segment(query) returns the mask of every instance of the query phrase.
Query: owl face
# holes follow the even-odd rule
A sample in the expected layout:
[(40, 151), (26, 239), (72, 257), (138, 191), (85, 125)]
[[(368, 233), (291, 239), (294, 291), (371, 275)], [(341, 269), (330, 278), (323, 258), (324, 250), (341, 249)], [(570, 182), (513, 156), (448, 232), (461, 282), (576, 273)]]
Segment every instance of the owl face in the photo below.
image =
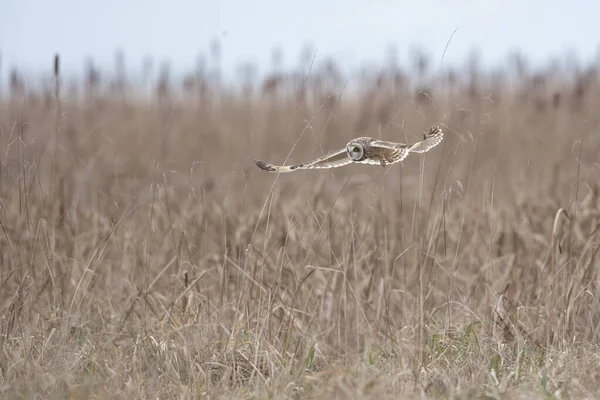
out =
[(361, 161), (364, 157), (364, 150), (363, 146), (359, 143), (353, 142), (349, 142), (346, 148), (346, 150), (348, 155), (351, 160), (356, 161)]

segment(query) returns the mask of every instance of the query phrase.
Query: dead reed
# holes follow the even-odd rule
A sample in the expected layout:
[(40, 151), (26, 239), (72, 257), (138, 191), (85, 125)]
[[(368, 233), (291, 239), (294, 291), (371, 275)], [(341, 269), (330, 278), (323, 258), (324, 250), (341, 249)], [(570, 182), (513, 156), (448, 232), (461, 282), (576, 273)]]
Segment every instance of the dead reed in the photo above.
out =
[[(37, 92), (15, 91), (0, 104), (0, 303), (1, 307), (0, 390), (4, 398), (56, 397), (83, 398), (414, 398), (421, 396), (463, 398), (591, 398), (599, 396), (600, 285), (600, 116), (597, 111), (600, 89), (597, 70), (572, 92), (563, 77), (541, 80), (523, 72), (517, 86), (471, 72), (471, 80), (445, 79), (416, 96), (408, 78), (396, 70), (384, 70), (357, 91), (346, 93), (333, 67), (314, 70), (300, 86), (293, 74), (267, 78), (268, 91), (233, 93), (200, 74), (187, 79), (184, 93), (166, 89), (167, 78), (160, 80), (161, 93), (147, 102), (122, 89), (114, 93), (102, 85), (97, 71), (82, 96), (62, 91), (58, 55), (55, 61), (55, 96), (49, 100)], [(288, 163), (319, 155), (360, 134), (415, 141), (428, 125), (439, 122), (445, 126), (445, 140), (439, 149), (387, 169), (361, 166), (276, 176), (257, 170), (253, 158), (281, 162), (296, 143)]]

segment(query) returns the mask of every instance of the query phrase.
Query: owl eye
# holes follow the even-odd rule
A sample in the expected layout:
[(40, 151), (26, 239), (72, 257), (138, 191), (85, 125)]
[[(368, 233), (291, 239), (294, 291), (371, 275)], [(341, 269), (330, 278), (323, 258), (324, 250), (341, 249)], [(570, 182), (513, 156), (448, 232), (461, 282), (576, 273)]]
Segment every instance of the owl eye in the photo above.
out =
[(357, 147), (354, 147), (353, 150), (354, 153), (359, 153), (360, 151), (361, 150)]

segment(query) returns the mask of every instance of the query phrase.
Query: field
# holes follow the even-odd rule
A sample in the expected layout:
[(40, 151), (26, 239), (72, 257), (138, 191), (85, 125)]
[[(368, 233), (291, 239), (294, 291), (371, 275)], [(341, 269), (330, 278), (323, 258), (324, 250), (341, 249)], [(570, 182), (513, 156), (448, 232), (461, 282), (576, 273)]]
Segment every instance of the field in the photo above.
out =
[[(284, 73), (231, 90), (206, 71), (195, 71), (182, 83), (165, 74), (140, 96), (127, 79), (110, 79), (90, 69), (85, 81), (74, 84), (61, 75), (59, 64), (40, 88), (33, 88), (16, 71), (0, 93), (0, 335), (0, 392), (2, 398), (111, 398), (332, 398), (491, 398), (599, 398), (600, 392), (600, 74), (595, 67), (502, 70), (493, 74), (475, 69), (440, 72), (423, 64), (415, 77), (391, 65), (354, 80), (351, 90), (333, 65), (316, 59), (293, 74)], [(307, 161), (362, 135), (413, 143), (429, 126), (438, 124), (445, 130), (444, 142), (426, 154), (411, 154), (403, 163), (385, 167), (359, 165), (278, 175), (258, 170), (254, 158), (277, 164)]]

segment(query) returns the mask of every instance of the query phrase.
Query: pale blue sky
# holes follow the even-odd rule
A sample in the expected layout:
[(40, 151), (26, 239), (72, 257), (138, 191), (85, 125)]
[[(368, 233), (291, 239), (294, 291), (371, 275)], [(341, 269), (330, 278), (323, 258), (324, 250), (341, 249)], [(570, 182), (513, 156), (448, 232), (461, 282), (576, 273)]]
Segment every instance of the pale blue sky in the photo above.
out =
[(280, 46), (284, 51), (284, 65), (296, 64), (303, 45), (310, 42), (318, 51), (318, 60), (330, 54), (350, 69), (362, 63), (383, 61), (389, 43), (397, 45), (401, 63), (407, 59), (411, 45), (420, 44), (433, 56), (434, 66), (438, 66), (445, 46), (453, 31), (458, 28), (445, 56), (445, 62), (452, 64), (463, 62), (470, 49), (479, 48), (486, 66), (505, 59), (506, 52), (519, 48), (535, 63), (541, 63), (553, 56), (563, 56), (567, 50), (574, 51), (584, 63), (597, 58), (600, 41), (598, 22), (600, 3), (594, 1), (534, 0), (470, 0), (406, 1), (402, 0), (286, 1), (264, 0), (243, 1), (159, 0), (105, 0), (101, 1), (51, 0), (0, 0), (0, 51), (2, 55), (2, 75), (6, 76), (8, 68), (16, 66), (29, 72), (50, 70), (54, 53), (59, 51), (65, 70), (80, 73), (86, 57), (91, 57), (102, 66), (112, 67), (116, 48), (124, 49), (128, 68), (139, 70), (144, 56), (151, 55), (156, 61), (169, 60), (175, 71), (184, 71), (194, 66), (200, 52), (208, 52), (210, 40), (216, 37), (222, 38), (222, 60), (226, 70), (233, 71), (239, 61), (253, 61), (259, 64), (261, 73), (269, 68), (273, 46)]

